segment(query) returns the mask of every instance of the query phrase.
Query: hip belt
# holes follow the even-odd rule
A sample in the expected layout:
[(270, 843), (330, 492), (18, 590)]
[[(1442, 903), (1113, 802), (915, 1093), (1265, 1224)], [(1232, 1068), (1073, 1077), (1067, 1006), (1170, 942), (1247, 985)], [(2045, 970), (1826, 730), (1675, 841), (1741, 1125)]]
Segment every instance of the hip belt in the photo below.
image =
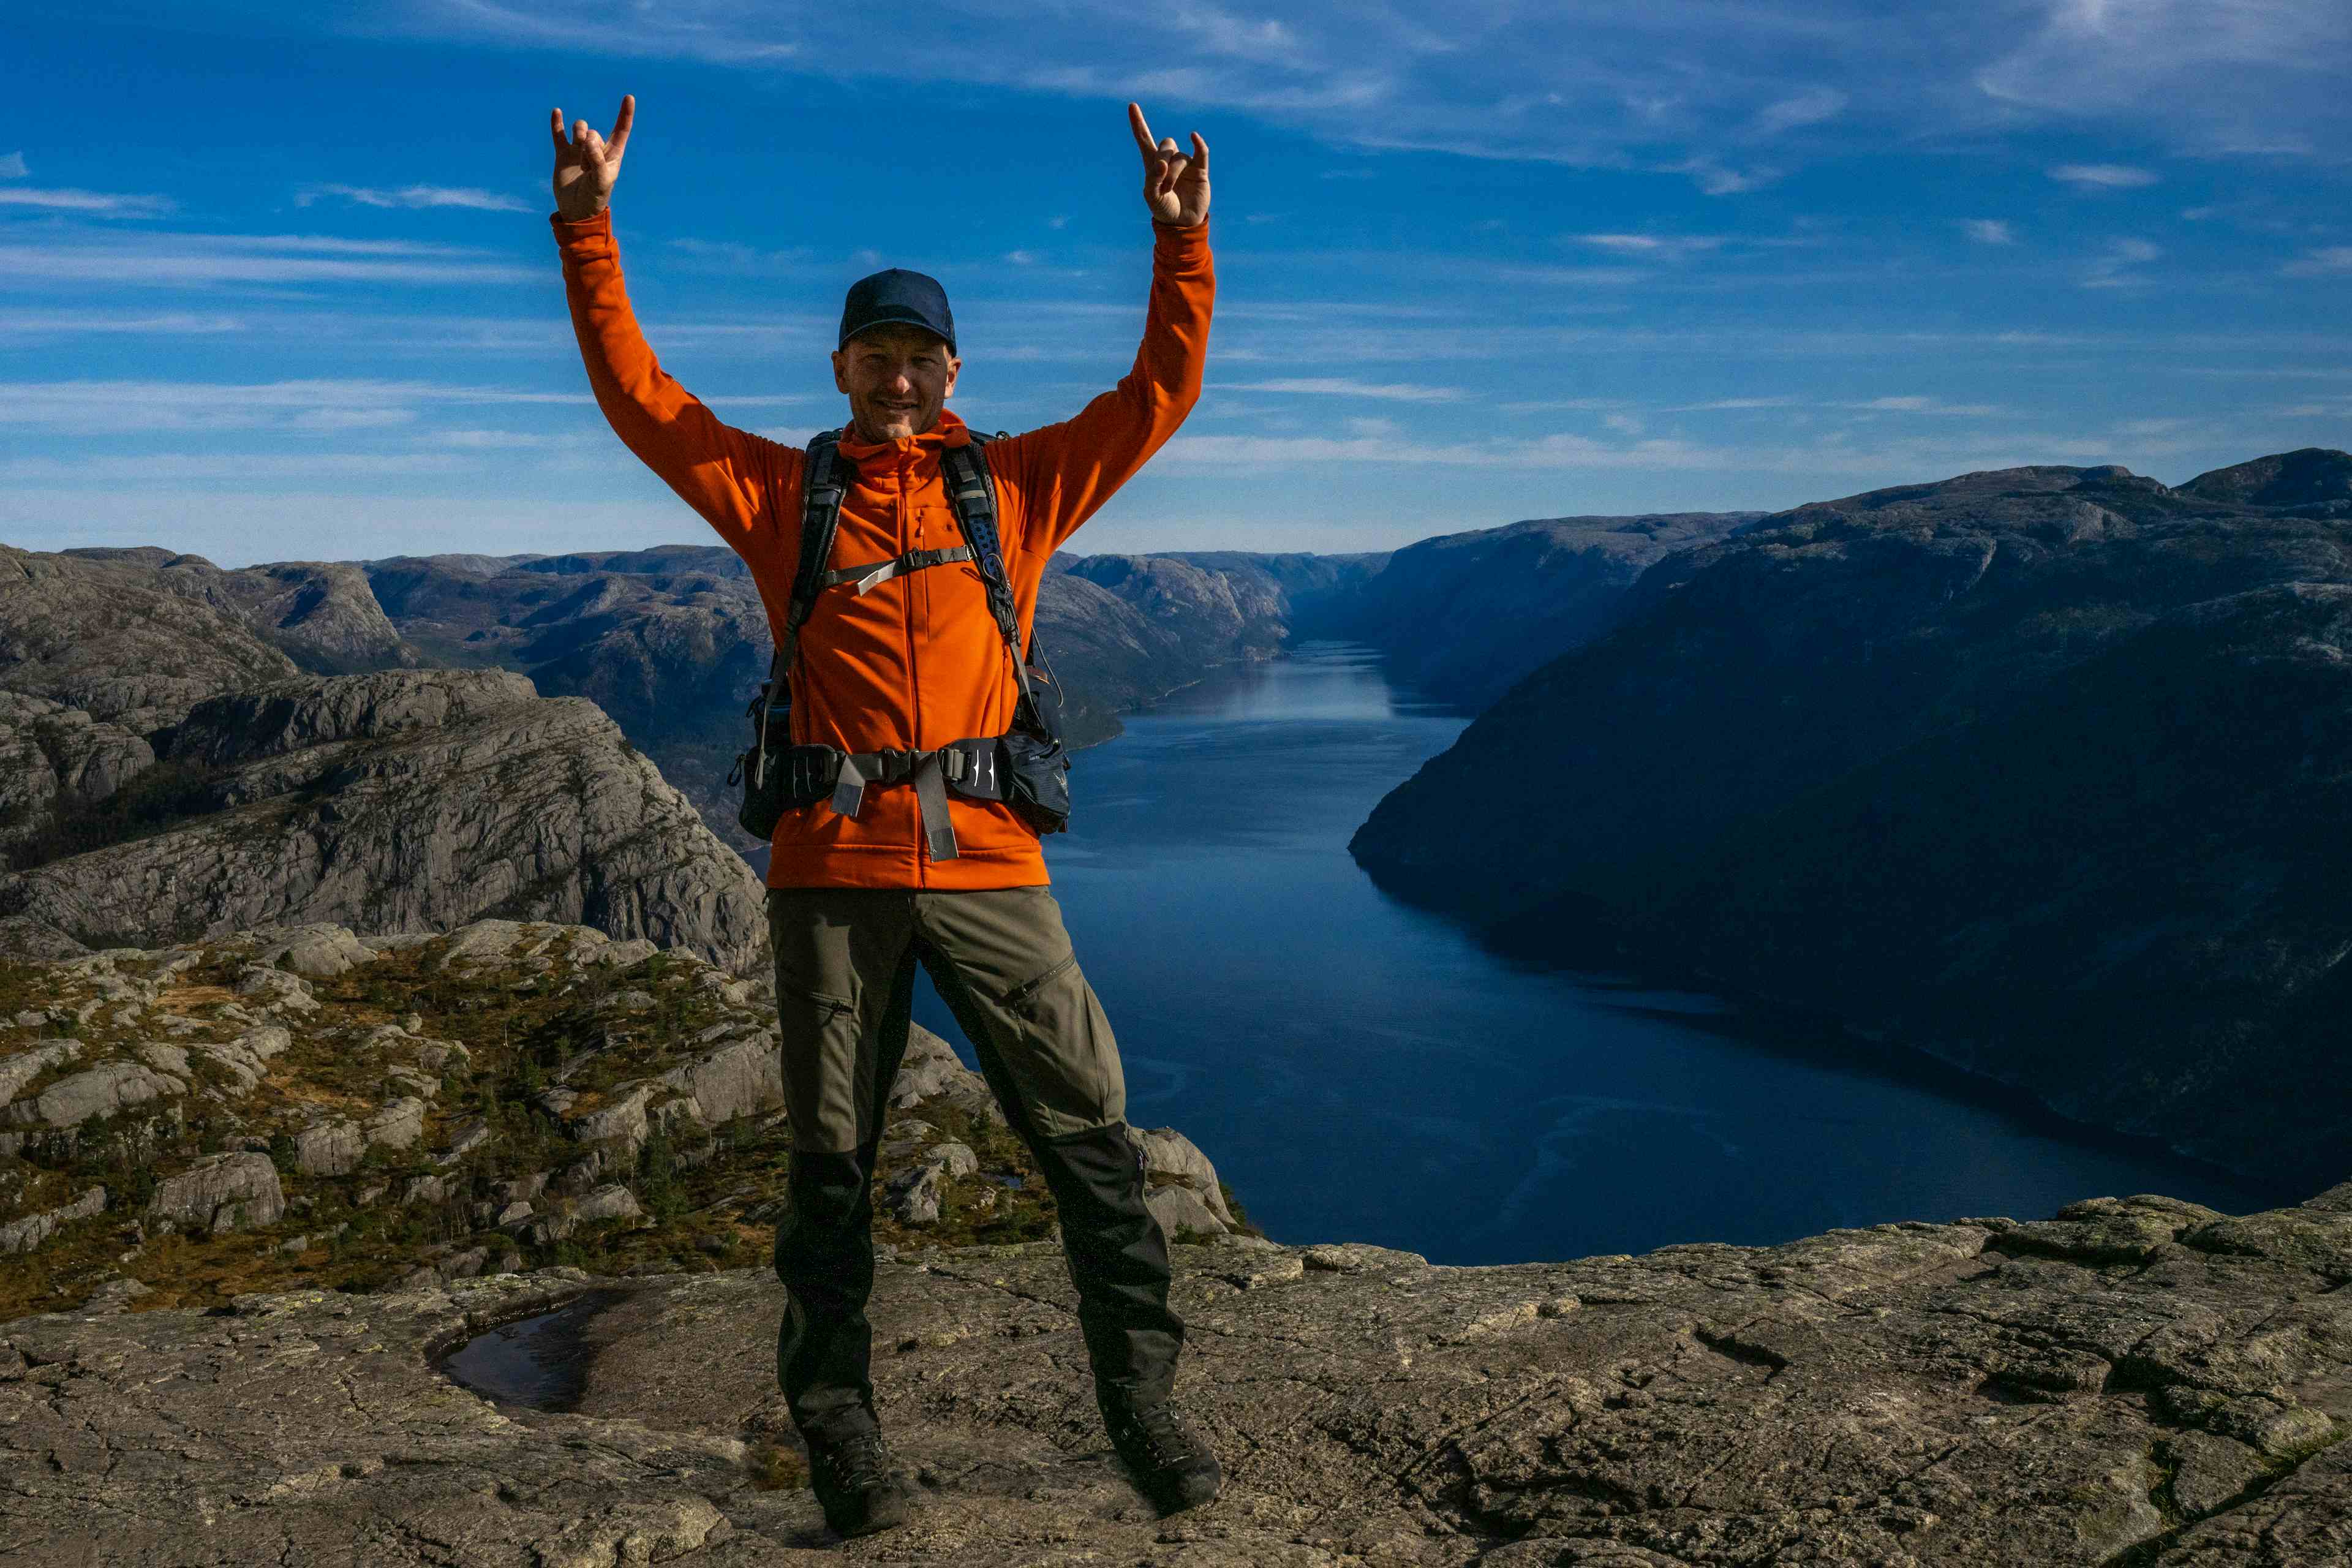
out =
[(782, 766), (783, 804), (793, 808), (827, 801), (833, 812), (854, 818), (859, 814), (866, 788), (908, 783), (914, 785), (930, 859), (955, 859), (960, 852), (950, 817), (947, 796), (950, 790), (969, 799), (1004, 801), (1004, 763), (1000, 737), (960, 740), (932, 750), (887, 750), (849, 753), (822, 743), (782, 748), (774, 758)]

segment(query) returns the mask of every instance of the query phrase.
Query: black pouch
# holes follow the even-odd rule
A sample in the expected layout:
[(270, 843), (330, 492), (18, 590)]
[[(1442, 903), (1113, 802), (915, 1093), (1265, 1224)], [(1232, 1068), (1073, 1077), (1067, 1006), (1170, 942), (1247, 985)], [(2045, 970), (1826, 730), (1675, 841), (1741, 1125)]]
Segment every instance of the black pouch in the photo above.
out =
[(755, 731), (752, 746), (738, 755), (727, 781), (731, 785), (740, 783), (744, 792), (737, 820), (746, 832), (763, 842), (770, 840), (784, 812), (828, 796), (834, 787), (841, 753), (829, 746), (789, 744), (787, 710), (768, 708), (768, 688), (764, 686), (747, 710)]
[(1066, 830), (1071, 805), (1068, 779), (1069, 757), (1060, 738), (1016, 731), (1003, 736), (1008, 803), (1040, 836)]

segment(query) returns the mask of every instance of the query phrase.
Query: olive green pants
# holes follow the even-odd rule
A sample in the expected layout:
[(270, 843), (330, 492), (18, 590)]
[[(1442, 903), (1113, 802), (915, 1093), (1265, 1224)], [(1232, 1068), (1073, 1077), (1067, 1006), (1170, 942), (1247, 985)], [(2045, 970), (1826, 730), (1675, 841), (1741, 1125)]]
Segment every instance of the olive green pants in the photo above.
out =
[(920, 962), (968, 1036), (992, 1089), (1016, 1123), (1024, 1113), (1034, 1135), (1048, 1139), (1122, 1121), (1126, 1090), (1116, 1042), (1097, 999), (1080, 971), (1056, 901), (1044, 886), (968, 891), (843, 889), (772, 889), (769, 896), (785, 1096), (799, 1152), (847, 1152), (859, 1149), (878, 1131), (904, 1048), (916, 963)]
[(887, 1102), (907, 1042), (915, 966), (922, 964), (966, 1034), (992, 1091), (1034, 1158), (1053, 1194), (1090, 1363), (1104, 1406), (1150, 1405), (1169, 1395), (1184, 1326), (1169, 1307), (1170, 1264), (1164, 1235), (1147, 1206), (1144, 1154), (1124, 1121), (1126, 1090), (1115, 1041), (1097, 999), (1078, 969), (1057, 904), (1045, 887), (966, 891), (771, 889), (768, 907), (776, 965), (783, 1085), (795, 1140), (786, 1212), (778, 1227), (773, 1267), (788, 1295), (778, 1335), (778, 1376), (798, 1428), (815, 1441), (872, 1427), (871, 1327), (865, 1311), (874, 1280), (871, 1183)]

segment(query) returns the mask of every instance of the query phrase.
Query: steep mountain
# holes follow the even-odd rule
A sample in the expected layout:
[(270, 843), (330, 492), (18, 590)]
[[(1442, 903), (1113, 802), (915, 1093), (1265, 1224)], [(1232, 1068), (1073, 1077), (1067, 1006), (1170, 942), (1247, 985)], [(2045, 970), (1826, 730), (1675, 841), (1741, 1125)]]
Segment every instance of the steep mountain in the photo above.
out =
[[(687, 947), (729, 965), (751, 963), (763, 941), (759, 890), (744, 868), (593, 703), (541, 700), (524, 678), (496, 671), (398, 671), (327, 678), (306, 675), (255, 626), (251, 584), (272, 580), (259, 568), (224, 588), (218, 569), (161, 551), (45, 556), (0, 547), (0, 924), (9, 947), (51, 952), (149, 938), (186, 938), (259, 924), (359, 919), (372, 930), (437, 930), (494, 913), (570, 919)], [(292, 617), (320, 649), (338, 646), (323, 628), (365, 622), (315, 615)]]
[(0, 689), (52, 702), (141, 732), (170, 723), (192, 703), (221, 691), (298, 675), (300, 668), (238, 616), (166, 586), (162, 567), (181, 558), (156, 550), (157, 563), (142, 571), (124, 561), (85, 562), (68, 555), (34, 553), (0, 544)]
[(411, 671), (281, 682), (199, 702), (180, 721), (165, 753), (170, 786), (158, 809), (140, 816), (141, 778), (84, 816), (17, 844), (0, 884), (0, 917), (95, 948), (207, 938), (257, 926), (356, 921), (370, 930), (436, 931), (489, 916), (563, 921), (693, 951), (730, 967), (751, 967), (764, 950), (763, 903), (747, 867), (708, 833), (691, 805), (591, 702), (539, 697), (527, 679), (500, 671)]
[[(2285, 1178), (2352, 1164), (2352, 1089), (2336, 1071), (2352, 920), (2340, 907), (2352, 765), (2352, 519), (2307, 481), (2330, 463), (2266, 458), (2174, 490), (2116, 468), (2006, 469), (1806, 506), (1662, 562), (1637, 583), (1616, 630), (1517, 685), (1371, 815), (1352, 848), (1382, 885), (1489, 925), (1508, 944), (1589, 960), (1629, 952), (1652, 968), (1843, 1018), (2006, 1079), (2067, 1112)], [(2281, 495), (2277, 506), (2213, 497)]]
[(2210, 471), (2179, 486), (2179, 492), (2203, 500), (2249, 507), (2292, 509), (2301, 515), (2341, 516), (2352, 510), (2352, 456), (2328, 448), (2304, 448)]
[(138, 591), (163, 591), (215, 609), (241, 622), (312, 674), (340, 674), (415, 665), (416, 652), (404, 646), (378, 605), (361, 569), (352, 563), (284, 563), (226, 571), (200, 556), (173, 553), (152, 546), (131, 549), (79, 548), (61, 552), (102, 572), (110, 568), (125, 585)]
[(1394, 552), (1372, 573), (1318, 605), (1320, 633), (1367, 642), (1381, 649), (1391, 675), (1440, 700), (1471, 710), (1482, 709), (1523, 676), (1606, 630), (1641, 572), (1673, 552), (1719, 541), (1764, 514), (1735, 512), (1563, 517), (1431, 538)]

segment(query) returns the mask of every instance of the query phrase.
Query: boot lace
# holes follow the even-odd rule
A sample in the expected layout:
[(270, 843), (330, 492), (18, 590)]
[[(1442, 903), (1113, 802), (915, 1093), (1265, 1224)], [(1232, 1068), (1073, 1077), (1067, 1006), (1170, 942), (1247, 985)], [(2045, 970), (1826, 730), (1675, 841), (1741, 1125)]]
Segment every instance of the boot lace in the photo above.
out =
[(1164, 1402), (1126, 1413), (1124, 1423), (1132, 1437), (1145, 1450), (1154, 1468), (1171, 1468), (1188, 1464), (1199, 1458), (1202, 1446), (1198, 1436), (1170, 1403)]
[(858, 1435), (824, 1448), (817, 1457), (825, 1466), (835, 1488), (843, 1492), (856, 1492), (884, 1484), (890, 1478), (893, 1458), (883, 1437), (877, 1433)]

